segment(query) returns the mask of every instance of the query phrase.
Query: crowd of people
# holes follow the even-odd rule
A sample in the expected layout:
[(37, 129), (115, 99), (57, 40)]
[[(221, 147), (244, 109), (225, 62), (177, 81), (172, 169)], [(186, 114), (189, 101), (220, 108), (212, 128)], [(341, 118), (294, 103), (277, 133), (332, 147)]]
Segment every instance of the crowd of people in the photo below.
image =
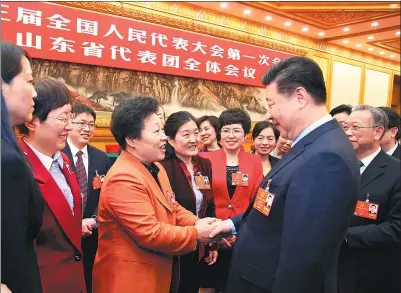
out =
[[(305, 57), (291, 57), (276, 64), (262, 77), (269, 109), (265, 121), (256, 122), (252, 131), (252, 152), (246, 152), (243, 146), (251, 130), (251, 117), (241, 108), (229, 108), (218, 116), (195, 117), (187, 111), (178, 111), (166, 117), (158, 99), (146, 96), (127, 99), (116, 106), (112, 114), (110, 130), (122, 150), (112, 167), (106, 153), (90, 145), (96, 126), (96, 112), (88, 106), (72, 102), (71, 93), (63, 83), (50, 77), (33, 78), (29, 55), (21, 47), (1, 41), (2, 112), (1, 117), (2, 160), (1, 239), (1, 292), (28, 293), (282, 293), (401, 293), (401, 251), (400, 115), (390, 108), (365, 105), (341, 105), (328, 113), (326, 106), (326, 88), (321, 70), (315, 62)], [(17, 127), (22, 139), (17, 140), (13, 127)]]

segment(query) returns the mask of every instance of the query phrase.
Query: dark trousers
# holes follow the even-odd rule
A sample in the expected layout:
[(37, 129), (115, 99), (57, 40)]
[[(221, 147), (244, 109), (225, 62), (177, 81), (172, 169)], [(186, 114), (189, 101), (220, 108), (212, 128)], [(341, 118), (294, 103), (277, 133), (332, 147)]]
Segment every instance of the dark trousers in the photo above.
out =
[(178, 291), (177, 293), (197, 293), (199, 289), (198, 280), (198, 251), (195, 251), (184, 255), (180, 257), (180, 279)]
[(82, 239), (83, 262), (84, 266), (84, 273), (87, 291), (87, 293), (92, 293), (92, 272), (95, 258), (98, 246), (98, 231), (96, 228), (93, 232), (93, 234)]

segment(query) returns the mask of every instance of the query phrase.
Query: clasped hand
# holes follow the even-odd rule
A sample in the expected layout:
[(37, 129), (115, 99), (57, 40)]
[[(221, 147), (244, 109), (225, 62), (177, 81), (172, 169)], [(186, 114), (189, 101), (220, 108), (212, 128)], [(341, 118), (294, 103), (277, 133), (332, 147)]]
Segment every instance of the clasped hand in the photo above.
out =
[(222, 220), (214, 218), (209, 217), (197, 220), (195, 224), (195, 228), (197, 229), (198, 235), (197, 240), (203, 242), (215, 242), (220, 240), (220, 239), (230, 235), (232, 230), (230, 220)]

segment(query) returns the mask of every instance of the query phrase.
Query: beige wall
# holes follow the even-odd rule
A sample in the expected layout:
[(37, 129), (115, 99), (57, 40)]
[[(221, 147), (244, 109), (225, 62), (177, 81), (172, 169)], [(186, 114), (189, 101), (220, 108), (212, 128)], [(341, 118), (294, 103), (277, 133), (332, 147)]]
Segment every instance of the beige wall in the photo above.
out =
[(333, 61), (332, 77), (332, 83), (331, 94), (330, 109), (331, 109), (341, 104), (348, 104), (355, 105), (359, 103), (361, 84), (362, 73), (363, 69), (362, 67), (349, 64), (337, 61)]
[(368, 104), (372, 106), (387, 106), (388, 102), (388, 96), (390, 84), (390, 74), (370, 69), (366, 69), (365, 84), (364, 96), (363, 103)]

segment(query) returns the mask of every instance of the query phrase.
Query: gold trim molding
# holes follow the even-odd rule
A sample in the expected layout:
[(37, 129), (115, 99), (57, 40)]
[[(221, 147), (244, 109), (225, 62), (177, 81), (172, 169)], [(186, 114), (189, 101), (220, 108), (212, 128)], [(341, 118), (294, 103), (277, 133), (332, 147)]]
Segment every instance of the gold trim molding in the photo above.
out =
[(216, 12), (182, 2), (155, 2), (151, 1), (131, 2), (80, 2), (52, 2), (62, 5), (138, 20), (146, 22), (203, 34), (275, 50), (297, 55), (307, 55), (310, 51), (321, 52), (397, 71), (400, 71), (400, 64), (392, 61), (362, 53), (339, 46), (320, 41), (251, 21), (247, 21), (240, 18)]

